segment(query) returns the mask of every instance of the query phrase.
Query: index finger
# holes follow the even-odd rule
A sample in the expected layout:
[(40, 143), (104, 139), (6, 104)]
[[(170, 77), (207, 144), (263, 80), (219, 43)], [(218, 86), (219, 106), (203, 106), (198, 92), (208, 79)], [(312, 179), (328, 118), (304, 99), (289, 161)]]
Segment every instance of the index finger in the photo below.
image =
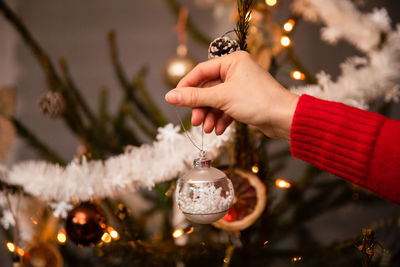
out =
[(202, 82), (219, 79), (223, 81), (224, 76), (223, 71), (222, 57), (217, 58), (206, 61), (199, 64), (192, 70), (183, 78), (181, 79), (176, 88), (187, 87), (195, 87), (199, 86)]

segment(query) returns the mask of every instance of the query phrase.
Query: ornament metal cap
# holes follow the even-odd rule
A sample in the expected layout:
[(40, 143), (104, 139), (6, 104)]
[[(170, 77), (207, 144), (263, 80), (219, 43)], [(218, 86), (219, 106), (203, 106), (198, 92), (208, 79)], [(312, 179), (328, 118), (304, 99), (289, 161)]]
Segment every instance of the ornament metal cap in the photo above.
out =
[(193, 163), (194, 167), (197, 168), (210, 168), (211, 166), (211, 160), (207, 158), (203, 157), (197, 159), (195, 159)]

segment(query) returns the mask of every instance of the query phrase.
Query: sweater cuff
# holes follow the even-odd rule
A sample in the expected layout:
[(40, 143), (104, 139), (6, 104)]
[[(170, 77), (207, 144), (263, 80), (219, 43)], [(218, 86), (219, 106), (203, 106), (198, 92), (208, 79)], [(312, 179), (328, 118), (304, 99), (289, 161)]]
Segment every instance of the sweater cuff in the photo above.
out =
[(306, 95), (302, 95), (299, 99), (292, 123), (290, 135), (291, 139), (291, 151), (293, 156), (308, 162), (322, 169), (355, 183), (366, 186), (369, 166), (377, 136), (384, 119), (381, 115), (351, 107), (340, 103), (322, 100)]

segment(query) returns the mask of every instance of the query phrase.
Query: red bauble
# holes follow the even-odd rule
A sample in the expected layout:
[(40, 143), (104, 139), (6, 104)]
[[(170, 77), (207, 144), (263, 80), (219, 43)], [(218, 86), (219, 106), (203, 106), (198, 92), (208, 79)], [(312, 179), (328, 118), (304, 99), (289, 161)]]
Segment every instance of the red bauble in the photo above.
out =
[(106, 219), (102, 211), (99, 206), (88, 202), (84, 202), (77, 206), (69, 212), (66, 222), (66, 231), (68, 238), (78, 245), (86, 246), (95, 244), (99, 242), (103, 234), (106, 227)]

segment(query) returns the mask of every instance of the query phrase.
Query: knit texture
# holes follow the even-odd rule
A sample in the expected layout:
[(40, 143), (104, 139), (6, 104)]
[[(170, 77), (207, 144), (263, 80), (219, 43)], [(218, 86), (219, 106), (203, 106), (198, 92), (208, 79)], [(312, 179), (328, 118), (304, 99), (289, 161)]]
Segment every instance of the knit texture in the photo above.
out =
[(396, 203), (400, 204), (400, 122), (388, 119), (381, 115), (355, 108), (339, 103), (322, 100), (306, 95), (302, 95), (299, 100), (291, 126), (291, 151), (293, 156), (308, 162), (321, 169), (325, 170), (356, 184), (363, 186)]

